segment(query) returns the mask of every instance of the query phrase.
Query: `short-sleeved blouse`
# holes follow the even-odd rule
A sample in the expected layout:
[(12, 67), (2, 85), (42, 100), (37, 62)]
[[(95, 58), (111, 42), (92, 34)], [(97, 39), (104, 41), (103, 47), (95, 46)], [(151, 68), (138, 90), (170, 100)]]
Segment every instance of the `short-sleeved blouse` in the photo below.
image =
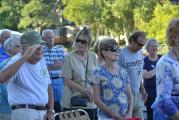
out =
[[(158, 61), (156, 69), (156, 82), (157, 92), (157, 96), (156, 100), (152, 106), (152, 107), (154, 110), (155, 111), (160, 111), (158, 114), (154, 115), (154, 118), (159, 119), (170, 120), (170, 117), (174, 115), (179, 109), (179, 71), (179, 62), (171, 58), (172, 57), (168, 54), (166, 54)], [(163, 118), (160, 118), (161, 117)]]
[[(121, 67), (120, 67), (116, 75), (110, 73), (103, 65), (101, 65), (93, 72), (93, 76), (92, 83), (95, 84), (99, 84), (100, 86), (100, 97), (103, 103), (107, 105), (109, 108), (115, 112), (119, 113), (122, 116), (124, 116), (128, 110), (128, 100), (126, 88), (126, 85), (129, 84), (129, 79), (126, 71)], [(112, 117), (104, 113), (103, 113), (100, 109), (98, 115), (101, 117), (106, 118), (110, 118)]]
[[(65, 57), (63, 65), (61, 71), (61, 77), (67, 78), (72, 80), (76, 83), (80, 85), (85, 87), (89, 86), (89, 83), (91, 79), (92, 73), (95, 68), (98, 65), (97, 58), (96, 54), (92, 52), (88, 52), (87, 57), (86, 55), (85, 60), (81, 60), (75, 51), (72, 51)], [(66, 108), (70, 108), (71, 102), (71, 97), (72, 97), (80, 94), (82, 94), (76, 91), (72, 91), (68, 86), (64, 85), (63, 95), (62, 100), (62, 106)], [(88, 65), (87, 62), (87, 58), (88, 60)], [(87, 69), (87, 73), (86, 72), (86, 67)], [(87, 77), (85, 76), (87, 75)], [(85, 79), (87, 78), (87, 80)]]

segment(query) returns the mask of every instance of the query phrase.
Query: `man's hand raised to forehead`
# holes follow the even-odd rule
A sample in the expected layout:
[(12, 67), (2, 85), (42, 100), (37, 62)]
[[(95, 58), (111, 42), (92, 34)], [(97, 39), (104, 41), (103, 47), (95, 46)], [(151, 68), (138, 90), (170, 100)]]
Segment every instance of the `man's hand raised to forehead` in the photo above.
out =
[(27, 48), (23, 55), (24, 58), (27, 59), (32, 56), (35, 51), (40, 47), (42, 46), (38, 44), (35, 44)]

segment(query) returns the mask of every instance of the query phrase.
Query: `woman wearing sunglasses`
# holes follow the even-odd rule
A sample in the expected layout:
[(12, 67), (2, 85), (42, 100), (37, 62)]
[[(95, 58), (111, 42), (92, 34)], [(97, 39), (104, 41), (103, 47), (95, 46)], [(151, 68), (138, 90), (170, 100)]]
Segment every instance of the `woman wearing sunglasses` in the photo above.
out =
[[(69, 110), (80, 108), (85, 109), (88, 113), (90, 117), (91, 120), (95, 120), (96, 118), (97, 107), (96, 106), (93, 102), (93, 90), (91, 84), (90, 86), (90, 81), (92, 76), (92, 72), (94, 69), (98, 64), (97, 57), (95, 53), (89, 52), (89, 50), (91, 43), (91, 34), (87, 27), (85, 27), (81, 30), (80, 30), (76, 37), (74, 42), (75, 48), (75, 49), (66, 56), (62, 67), (62, 71), (61, 76), (64, 77), (64, 82), (65, 82), (62, 100), (62, 104), (64, 111)], [(83, 97), (87, 98), (87, 105), (85, 105), (85, 101), (80, 98), (79, 97), (79, 96), (83, 96)], [(81, 100), (76, 100), (79, 99)]]
[(101, 41), (99, 48), (99, 52), (103, 58), (105, 63), (101, 64), (98, 68), (97, 67), (93, 73), (93, 79), (92, 79), (94, 95), (94, 99), (97, 106), (99, 107), (98, 120), (124, 120), (124, 118), (126, 118), (131, 117), (132, 113), (132, 98), (129, 80), (127, 73), (125, 70), (117, 65), (116, 62), (119, 56), (119, 50), (120, 50), (117, 43), (114, 39), (110, 38), (103, 38), (105, 39)]

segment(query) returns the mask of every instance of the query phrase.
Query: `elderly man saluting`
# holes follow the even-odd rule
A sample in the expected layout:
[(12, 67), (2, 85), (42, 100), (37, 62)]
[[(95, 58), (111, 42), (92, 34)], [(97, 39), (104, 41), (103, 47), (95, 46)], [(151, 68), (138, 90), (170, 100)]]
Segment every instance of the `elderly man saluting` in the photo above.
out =
[(8, 64), (3, 71), (0, 72), (0, 82), (4, 82), (8, 81), (8, 85), (7, 89), (8, 93), (8, 100), (10, 105), (12, 109), (12, 120), (42, 120), (48, 118), (48, 120), (53, 120), (53, 98), (51, 86), (51, 83), (49, 75), (45, 61), (44, 57), (43, 59), (42, 45), (41, 45), (43, 42), (39, 33), (34, 31), (29, 31), (24, 33), (21, 37), (22, 53), (16, 55), (10, 60)]

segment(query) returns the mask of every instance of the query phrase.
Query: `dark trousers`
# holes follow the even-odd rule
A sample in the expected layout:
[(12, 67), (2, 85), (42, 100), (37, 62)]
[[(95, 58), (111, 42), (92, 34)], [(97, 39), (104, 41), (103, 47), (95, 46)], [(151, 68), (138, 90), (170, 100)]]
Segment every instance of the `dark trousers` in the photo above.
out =
[(145, 104), (147, 111), (147, 120), (153, 120), (153, 111), (151, 107), (155, 100), (155, 97), (151, 97), (149, 95)]
[[(88, 114), (90, 118), (90, 120), (98, 120), (97, 113), (97, 108), (95, 109), (84, 109)], [(63, 108), (63, 111), (68, 111), (73, 110), (75, 109), (67, 108)]]

